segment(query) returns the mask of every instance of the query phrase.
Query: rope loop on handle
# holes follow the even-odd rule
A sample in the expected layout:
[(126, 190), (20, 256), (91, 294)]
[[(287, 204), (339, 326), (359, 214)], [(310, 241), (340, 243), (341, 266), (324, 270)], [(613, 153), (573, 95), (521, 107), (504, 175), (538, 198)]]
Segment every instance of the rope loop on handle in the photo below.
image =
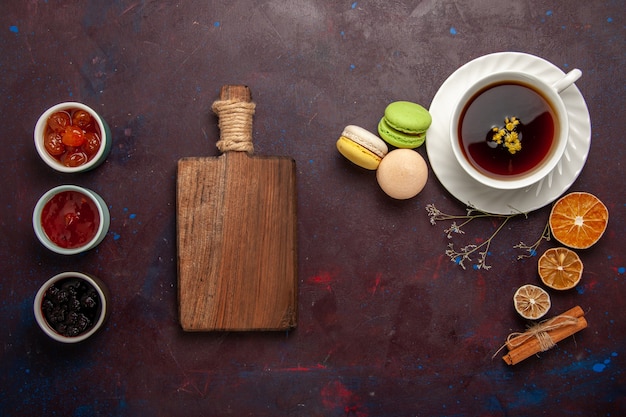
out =
[(213, 112), (218, 115), (219, 120), (220, 138), (216, 145), (221, 152), (226, 152), (231, 151), (253, 153), (254, 149), (252, 141), (252, 134), (253, 116), (255, 112), (255, 103), (229, 100), (218, 100), (213, 103), (212, 108)]

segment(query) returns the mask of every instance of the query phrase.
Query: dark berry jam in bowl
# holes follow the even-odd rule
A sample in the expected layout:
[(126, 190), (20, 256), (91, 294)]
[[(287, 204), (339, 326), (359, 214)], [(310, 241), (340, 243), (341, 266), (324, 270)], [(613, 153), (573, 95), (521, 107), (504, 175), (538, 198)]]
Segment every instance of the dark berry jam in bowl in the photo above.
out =
[(46, 192), (38, 201), (33, 212), (33, 226), (36, 236), (45, 247), (59, 254), (68, 255), (78, 254), (96, 247), (106, 236), (110, 223), (110, 214), (107, 206), (103, 199), (94, 191), (74, 185), (61, 185)]
[(39, 288), (34, 300), (34, 313), (37, 324), (48, 336), (57, 341), (65, 343), (77, 343), (89, 338), (103, 326), (110, 312), (110, 297), (107, 286), (98, 278), (88, 274), (77, 272), (63, 272), (51, 278)]
[(472, 84), (462, 93), (452, 112), (450, 127), (450, 141), (456, 160), (470, 177), (486, 186), (496, 189), (521, 189), (537, 183), (553, 171), (561, 161), (567, 145), (569, 134), (567, 110), (559, 93), (573, 83), (581, 75), (578, 69), (560, 79), (552, 80), (553, 85), (528, 73), (509, 71), (492, 73)]
[(55, 170), (66, 173), (71, 173), (87, 171), (96, 167), (104, 161), (110, 152), (112, 139), (110, 129), (104, 120), (91, 108), (81, 103), (75, 102), (64, 102), (51, 107), (40, 116), (34, 129), (34, 139), (36, 150), (44, 162)]

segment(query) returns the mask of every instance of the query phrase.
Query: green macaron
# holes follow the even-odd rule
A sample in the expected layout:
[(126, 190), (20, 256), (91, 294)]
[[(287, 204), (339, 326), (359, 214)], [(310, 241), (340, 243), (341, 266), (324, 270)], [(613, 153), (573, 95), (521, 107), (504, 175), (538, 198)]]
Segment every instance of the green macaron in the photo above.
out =
[(393, 146), (400, 148), (415, 148), (421, 146), (424, 142), (426, 138), (426, 132), (432, 122), (432, 118), (428, 110), (416, 103), (405, 101), (396, 101), (388, 105), (385, 110), (384, 116), (380, 121), (378, 125), (378, 130), (380, 137)]

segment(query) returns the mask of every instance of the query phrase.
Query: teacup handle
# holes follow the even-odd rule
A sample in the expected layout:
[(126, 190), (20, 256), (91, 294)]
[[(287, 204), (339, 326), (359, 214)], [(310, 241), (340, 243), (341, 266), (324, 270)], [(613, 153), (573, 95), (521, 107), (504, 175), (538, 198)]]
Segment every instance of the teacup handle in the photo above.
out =
[(578, 69), (574, 69), (569, 72), (563, 77), (554, 83), (552, 84), (552, 88), (559, 94), (568, 87), (576, 81), (582, 76), (582, 71)]

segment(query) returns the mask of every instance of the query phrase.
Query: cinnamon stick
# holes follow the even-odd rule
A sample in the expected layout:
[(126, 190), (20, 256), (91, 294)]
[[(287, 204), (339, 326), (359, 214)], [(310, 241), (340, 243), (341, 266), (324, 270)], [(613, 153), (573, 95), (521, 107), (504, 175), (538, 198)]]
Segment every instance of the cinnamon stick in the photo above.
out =
[[(554, 318), (539, 324), (525, 332), (517, 335), (511, 338), (507, 341), (507, 346), (510, 350), (507, 354), (503, 356), (503, 360), (509, 365), (514, 365), (535, 354), (549, 349), (562, 340), (570, 336), (587, 327), (587, 322), (580, 307), (576, 307)], [(542, 327), (549, 330), (542, 331)]]
[[(552, 319), (551, 324), (557, 325), (566, 321), (570, 317), (578, 318), (584, 316), (584, 312), (580, 306), (576, 306), (571, 309)], [(529, 338), (523, 333), (518, 336), (509, 338), (506, 343), (508, 350), (512, 350), (520, 346), (523, 340)], [(558, 342), (551, 338), (555, 343)], [(550, 335), (550, 331), (546, 332)]]

